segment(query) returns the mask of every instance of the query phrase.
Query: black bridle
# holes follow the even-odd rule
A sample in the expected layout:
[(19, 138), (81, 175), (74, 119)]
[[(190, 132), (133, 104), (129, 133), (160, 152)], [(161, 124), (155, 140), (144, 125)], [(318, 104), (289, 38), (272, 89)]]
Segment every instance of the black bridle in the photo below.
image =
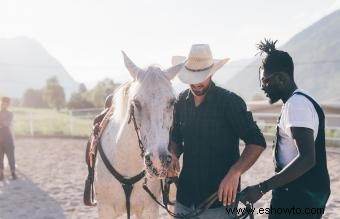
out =
[(142, 157), (143, 160), (145, 153), (145, 147), (142, 142), (140, 136), (140, 131), (137, 125), (137, 123), (135, 117), (134, 110), (134, 106), (132, 105), (131, 104), (130, 108), (128, 124), (130, 124), (132, 120), (134, 127), (135, 131), (137, 136), (139, 147), (141, 151), (141, 152), (140, 156)]

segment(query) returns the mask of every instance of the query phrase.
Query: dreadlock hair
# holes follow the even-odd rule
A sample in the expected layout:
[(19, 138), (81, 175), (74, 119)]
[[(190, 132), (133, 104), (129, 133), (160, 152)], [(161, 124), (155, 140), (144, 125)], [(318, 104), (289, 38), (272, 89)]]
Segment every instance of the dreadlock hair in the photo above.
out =
[(288, 53), (284, 51), (278, 50), (275, 47), (276, 42), (277, 44), (277, 40), (275, 41), (268, 39), (265, 38), (263, 42), (262, 40), (259, 44), (256, 45), (258, 50), (261, 52), (257, 53), (261, 55), (266, 52), (267, 56), (262, 60), (262, 68), (266, 70), (268, 73), (283, 72), (287, 73), (290, 77), (292, 79), (294, 79), (294, 66), (293, 61), (291, 57)]

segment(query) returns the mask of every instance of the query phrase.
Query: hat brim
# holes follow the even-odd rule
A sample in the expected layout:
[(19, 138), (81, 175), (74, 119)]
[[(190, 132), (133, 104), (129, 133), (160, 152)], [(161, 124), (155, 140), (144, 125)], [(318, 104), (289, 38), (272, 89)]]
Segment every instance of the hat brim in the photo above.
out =
[[(180, 80), (181, 81), (186, 84), (197, 84), (202, 82), (211, 76), (225, 64), (231, 59), (227, 58), (225, 59), (213, 59), (213, 66), (210, 68), (206, 70), (202, 71), (198, 71), (194, 72), (189, 70), (183, 66), (179, 71), (177, 75)], [(187, 57), (181, 56), (174, 56), (172, 59), (172, 64), (175, 65), (185, 62), (186, 58)]]

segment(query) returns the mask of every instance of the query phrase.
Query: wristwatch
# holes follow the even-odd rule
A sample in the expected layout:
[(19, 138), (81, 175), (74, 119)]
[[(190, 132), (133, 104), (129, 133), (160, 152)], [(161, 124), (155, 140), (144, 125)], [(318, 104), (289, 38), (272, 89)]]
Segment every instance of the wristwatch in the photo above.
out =
[(261, 194), (263, 195), (268, 192), (268, 186), (266, 182), (265, 181), (260, 183), (259, 182), (259, 186), (258, 184)]

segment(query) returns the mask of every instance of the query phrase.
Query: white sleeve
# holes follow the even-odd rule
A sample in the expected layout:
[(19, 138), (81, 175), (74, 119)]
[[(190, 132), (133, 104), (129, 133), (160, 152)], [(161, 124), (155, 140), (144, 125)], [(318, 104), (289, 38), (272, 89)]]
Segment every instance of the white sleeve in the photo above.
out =
[(289, 134), (292, 138), (290, 128), (293, 127), (303, 127), (308, 128), (314, 130), (313, 117), (313, 108), (312, 110), (313, 105), (304, 97), (298, 97), (294, 98), (294, 101), (292, 101), (287, 105), (287, 109), (285, 118), (285, 123), (286, 133), (290, 133)]

